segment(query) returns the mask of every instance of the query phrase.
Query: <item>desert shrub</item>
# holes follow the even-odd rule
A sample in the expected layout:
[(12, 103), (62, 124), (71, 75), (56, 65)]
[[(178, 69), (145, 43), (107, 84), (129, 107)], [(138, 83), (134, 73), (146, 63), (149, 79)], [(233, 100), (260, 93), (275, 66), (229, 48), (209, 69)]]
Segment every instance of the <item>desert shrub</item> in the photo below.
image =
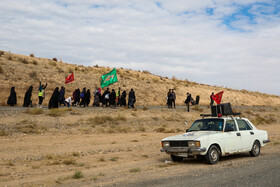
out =
[(89, 118), (88, 119), (88, 123), (94, 126), (99, 124), (103, 124), (107, 122), (113, 122), (117, 123), (119, 121), (125, 121), (127, 120), (125, 116), (118, 115), (117, 117), (105, 116), (97, 116)]
[(143, 108), (144, 112), (145, 111), (149, 110), (149, 108), (145, 106)]
[(34, 54), (32, 53), (28, 56), (33, 57), (34, 57)]
[(69, 68), (68, 71), (69, 73), (73, 73), (74, 72), (72, 68)]
[(31, 110), (27, 109), (26, 112), (27, 113), (31, 115), (36, 115), (43, 114), (43, 109), (41, 108), (35, 108)]
[(35, 122), (27, 121), (29, 120), (25, 120), (21, 121), (21, 123), (17, 124), (16, 123), (15, 129), (18, 133), (19, 132), (27, 134), (36, 134), (41, 133), (47, 131), (47, 128), (43, 126), (38, 126)]
[(56, 62), (54, 61), (50, 61), (50, 65), (53, 66), (57, 66)]
[(57, 62), (57, 58), (53, 58), (52, 60), (56, 62)]
[(0, 136), (7, 136), (8, 134), (4, 129), (0, 129)]
[(1, 65), (0, 66), (0, 74), (3, 73), (3, 69)]
[(79, 179), (84, 177), (83, 173), (80, 171), (75, 171), (75, 172), (72, 177), (74, 179)]
[(147, 131), (146, 130), (144, 126), (140, 126), (142, 127), (139, 127), (139, 131), (143, 132)]
[(62, 110), (58, 109), (50, 109), (48, 113), (49, 116), (56, 117), (62, 116), (64, 112)]
[(10, 54), (8, 57), (8, 60), (13, 60), (13, 58)]
[(143, 73), (147, 74), (151, 74), (148, 70), (144, 70)]
[(62, 163), (66, 165), (75, 165), (76, 164), (76, 160), (74, 159), (65, 159), (67, 160), (63, 160)]
[(35, 79), (37, 78), (37, 72), (35, 71), (33, 71), (29, 73), (29, 77)]
[(0, 51), (0, 57), (4, 55), (6, 53), (4, 51)]
[(128, 171), (132, 173), (140, 172), (142, 170), (139, 168), (133, 168)]
[(38, 65), (38, 62), (35, 60), (32, 61), (33, 65)]
[(192, 109), (199, 112), (203, 112), (203, 109), (199, 107), (196, 105), (193, 107), (192, 108)]
[(110, 157), (110, 161), (116, 161), (120, 158), (116, 157), (112, 157), (111, 159)]
[(165, 128), (163, 127), (158, 127), (160, 128), (156, 128), (155, 131), (158, 132), (164, 132), (165, 130)]
[(27, 59), (23, 58), (19, 59), (19, 61), (20, 61), (24, 64), (28, 64), (29, 63)]
[(59, 73), (64, 73), (64, 70), (61, 68), (59, 67), (57, 68)]
[(75, 71), (78, 71), (79, 70), (78, 67), (75, 67)]
[(269, 117), (264, 118), (258, 115), (258, 116), (255, 117), (252, 121), (253, 124), (258, 125), (267, 124), (271, 124), (276, 122), (276, 119), (271, 116)]

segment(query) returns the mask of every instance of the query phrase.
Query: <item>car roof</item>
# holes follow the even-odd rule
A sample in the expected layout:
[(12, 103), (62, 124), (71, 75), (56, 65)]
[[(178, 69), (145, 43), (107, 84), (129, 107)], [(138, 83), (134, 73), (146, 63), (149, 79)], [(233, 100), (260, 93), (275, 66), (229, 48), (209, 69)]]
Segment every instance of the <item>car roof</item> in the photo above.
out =
[(247, 118), (239, 117), (241, 116), (236, 117), (230, 116), (225, 116), (221, 117), (209, 117), (201, 118), (198, 120), (209, 119), (243, 119), (247, 120)]

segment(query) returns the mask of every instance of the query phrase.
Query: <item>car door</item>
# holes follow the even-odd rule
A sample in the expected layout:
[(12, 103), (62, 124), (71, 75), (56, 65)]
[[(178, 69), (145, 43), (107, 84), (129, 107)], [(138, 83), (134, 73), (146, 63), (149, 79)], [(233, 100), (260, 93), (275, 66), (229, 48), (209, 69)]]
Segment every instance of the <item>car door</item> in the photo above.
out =
[(239, 132), (237, 130), (236, 124), (234, 120), (232, 119), (227, 119), (226, 121), (225, 119), (225, 124), (223, 136), (224, 148), (225, 153), (228, 154), (235, 153), (240, 151), (242, 147), (241, 141), (241, 137)]
[(255, 140), (255, 136), (254, 132), (252, 128), (245, 120), (241, 119), (236, 119), (237, 125), (238, 123), (238, 128), (241, 135), (242, 145), (242, 151), (247, 151), (251, 150), (253, 143)]

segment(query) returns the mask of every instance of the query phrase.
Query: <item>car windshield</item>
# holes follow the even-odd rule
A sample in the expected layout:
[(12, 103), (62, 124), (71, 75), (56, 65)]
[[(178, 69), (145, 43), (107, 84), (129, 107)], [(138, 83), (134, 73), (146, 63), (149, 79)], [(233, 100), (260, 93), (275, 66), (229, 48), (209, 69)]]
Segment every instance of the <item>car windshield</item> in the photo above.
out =
[(222, 131), (223, 128), (223, 124), (224, 120), (222, 119), (199, 119), (201, 120), (196, 120), (193, 124), (188, 130), (188, 132), (195, 131)]

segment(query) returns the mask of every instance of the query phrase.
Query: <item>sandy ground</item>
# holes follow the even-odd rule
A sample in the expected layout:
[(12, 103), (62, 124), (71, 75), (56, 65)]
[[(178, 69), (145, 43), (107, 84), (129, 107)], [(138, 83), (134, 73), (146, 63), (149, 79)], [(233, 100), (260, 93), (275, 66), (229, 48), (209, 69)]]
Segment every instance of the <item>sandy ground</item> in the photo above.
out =
[[(97, 186), (116, 185), (152, 179), (156, 179), (169, 176), (201, 170), (210, 170), (214, 168), (233, 167), (243, 164), (248, 161), (255, 161), (246, 154), (222, 158), (220, 162), (214, 166), (207, 165), (203, 160), (186, 159), (183, 163), (165, 163), (170, 160), (169, 155), (160, 152), (161, 140), (165, 137), (183, 132), (186, 127), (184, 121), (191, 123), (198, 117), (201, 111), (194, 111), (187, 113), (183, 107), (174, 110), (158, 107), (149, 107), (132, 110), (126, 109), (94, 108), (62, 109), (53, 112), (60, 115), (53, 117), (50, 110), (44, 109), (41, 114), (32, 115), (33, 110), (9, 110), (4, 108), (0, 108), (0, 124), (1, 130), (0, 143), (0, 186), (53, 186), (57, 185), (68, 186)], [(267, 130), (272, 143), (263, 148), (260, 158), (274, 154), (280, 154), (280, 137), (279, 108), (271, 107), (242, 107), (236, 107), (236, 110), (243, 112), (245, 116), (259, 124), (256, 128)], [(258, 117), (265, 117), (269, 117), (271, 121), (257, 121)], [(199, 107), (203, 112), (209, 110), (205, 107)], [(103, 116), (104, 118), (96, 120), (96, 116)], [(79, 179), (79, 171), (82, 176)], [(109, 116), (113, 117), (112, 121)]]

